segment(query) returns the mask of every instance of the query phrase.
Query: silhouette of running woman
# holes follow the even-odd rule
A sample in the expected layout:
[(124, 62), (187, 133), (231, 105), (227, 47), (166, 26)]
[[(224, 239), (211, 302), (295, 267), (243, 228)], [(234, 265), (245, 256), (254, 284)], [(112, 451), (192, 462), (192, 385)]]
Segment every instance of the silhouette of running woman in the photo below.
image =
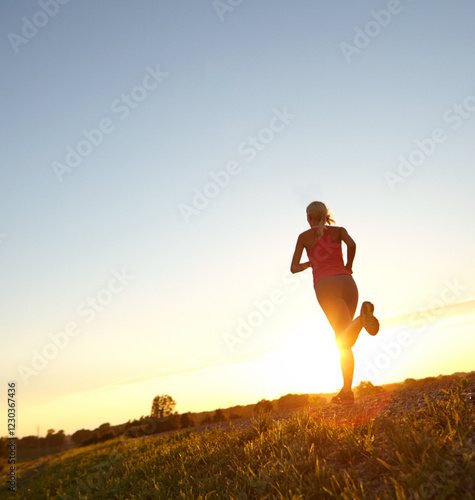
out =
[[(316, 297), (334, 332), (340, 355), (340, 362), (343, 379), (343, 387), (339, 394), (332, 399), (333, 403), (351, 404), (355, 401), (352, 389), (354, 369), (354, 358), (352, 349), (363, 327), (370, 335), (376, 335), (379, 330), (379, 321), (373, 316), (374, 306), (369, 302), (363, 302), (359, 316), (353, 319), (358, 304), (358, 290), (352, 275), (352, 266), (357, 246), (344, 227), (330, 226), (334, 221), (324, 203), (316, 201), (307, 206), (307, 220), (311, 228), (299, 235), (291, 265), (291, 273), (298, 273), (312, 267)], [(348, 254), (344, 265), (341, 244), (342, 240), (346, 245)], [(307, 253), (310, 262), (300, 263), (304, 248)]]

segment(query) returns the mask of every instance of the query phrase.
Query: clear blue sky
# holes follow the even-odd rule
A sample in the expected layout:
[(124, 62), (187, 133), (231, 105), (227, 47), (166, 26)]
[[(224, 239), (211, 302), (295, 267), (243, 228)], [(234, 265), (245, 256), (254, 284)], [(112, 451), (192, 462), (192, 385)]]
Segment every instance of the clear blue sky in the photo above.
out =
[[(19, 388), (20, 435), (62, 428), (68, 432), (109, 421), (116, 423), (148, 413), (154, 395), (169, 393), (179, 402), (178, 410), (211, 409), (297, 391), (336, 390), (340, 383), (337, 369), (330, 385), (301, 377), (281, 346), (293, 345), (292, 357), (326, 344), (332, 335), (314, 297), (310, 276), (291, 282), (288, 271), (297, 235), (306, 229), (305, 208), (312, 200), (323, 200), (358, 244), (354, 273), (362, 299), (372, 299), (381, 318), (474, 298), (473, 244), (475, 129), (475, 6), (472, 1), (410, 0), (383, 2), (248, 0), (226, 9), (227, 1), (62, 1), (3, 2), (0, 7), (2, 124), (0, 187), (0, 322), (3, 341), (2, 380), (17, 380)], [(270, 300), (282, 295), (262, 323), (230, 349), (229, 337), (263, 301)], [(66, 343), (36, 374), (24, 377), (19, 367), (33, 368), (33, 360), (53, 339)], [(443, 367), (427, 358), (427, 373), (453, 370), (454, 356)], [(70, 323), (77, 325), (76, 337), (60, 335)], [(404, 378), (404, 356), (394, 377)], [(441, 337), (437, 347), (443, 351), (447, 337)]]

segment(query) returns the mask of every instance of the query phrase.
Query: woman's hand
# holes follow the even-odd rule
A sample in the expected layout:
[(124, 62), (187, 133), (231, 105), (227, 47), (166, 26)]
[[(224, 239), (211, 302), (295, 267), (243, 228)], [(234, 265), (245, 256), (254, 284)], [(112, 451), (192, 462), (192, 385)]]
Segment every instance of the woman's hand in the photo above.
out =
[(347, 264), (346, 263), (345, 268), (352, 274), (353, 274), (352, 267), (351, 265)]
[(309, 262), (305, 262), (307, 263), (301, 263), (299, 264), (299, 268), (300, 268), (298, 272), (301, 272), (311, 267), (311, 263)]

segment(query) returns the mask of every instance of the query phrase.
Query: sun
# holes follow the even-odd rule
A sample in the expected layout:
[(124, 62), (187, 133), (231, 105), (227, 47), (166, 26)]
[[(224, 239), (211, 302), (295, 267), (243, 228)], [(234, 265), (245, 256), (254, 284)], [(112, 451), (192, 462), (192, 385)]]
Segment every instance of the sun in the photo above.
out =
[(281, 393), (310, 393), (333, 392), (341, 387), (342, 379), (339, 361), (339, 356), (332, 330), (322, 322), (321, 324), (310, 323), (303, 326), (289, 336), (279, 349), (268, 359), (275, 377), (275, 382)]

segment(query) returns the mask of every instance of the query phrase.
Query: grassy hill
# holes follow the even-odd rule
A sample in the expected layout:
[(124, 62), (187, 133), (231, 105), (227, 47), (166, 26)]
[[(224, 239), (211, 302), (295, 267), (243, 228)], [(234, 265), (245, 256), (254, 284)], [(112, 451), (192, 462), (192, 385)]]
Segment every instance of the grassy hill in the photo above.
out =
[[(411, 388), (395, 392), (385, 410), (369, 416), (366, 410), (386, 395), (369, 396), (353, 409), (338, 408), (335, 412), (332, 404), (295, 411), (285, 420), (279, 420), (269, 413), (250, 420), (247, 428), (219, 428), (202, 432), (187, 430), (168, 435), (161, 435), (135, 439), (120, 437), (103, 443), (75, 449), (53, 456), (21, 464), (17, 470), (18, 487), (16, 493), (1, 490), (0, 498), (29, 499), (190, 499), (337, 498), (350, 500), (359, 499), (475, 499), (475, 444), (473, 386), (475, 379), (471, 377), (458, 382), (438, 384), (432, 380), (426, 385), (414, 381)], [(366, 418), (354, 418), (355, 411)]]

